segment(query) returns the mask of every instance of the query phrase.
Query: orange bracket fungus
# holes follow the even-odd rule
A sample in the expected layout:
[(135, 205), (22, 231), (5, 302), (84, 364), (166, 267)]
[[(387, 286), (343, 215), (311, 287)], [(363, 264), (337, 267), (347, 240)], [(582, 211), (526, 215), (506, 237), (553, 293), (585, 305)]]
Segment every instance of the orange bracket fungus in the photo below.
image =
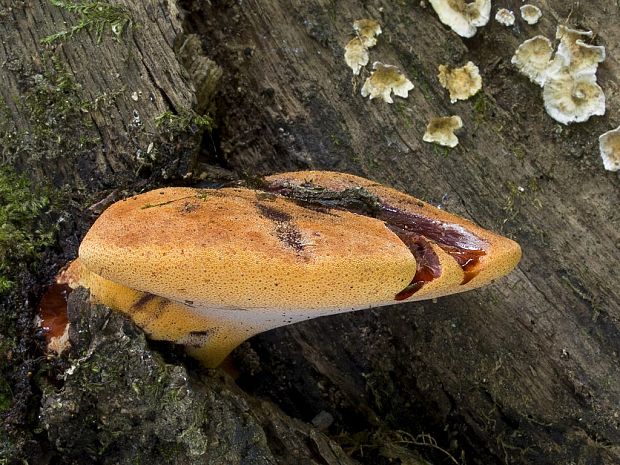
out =
[(93, 225), (80, 245), (79, 256), (63, 274), (63, 280), (72, 287), (81, 285), (90, 289), (92, 300), (127, 314), (153, 338), (185, 344), (189, 353), (210, 367), (217, 366), (230, 351), (251, 336), (270, 329), (316, 317), (409, 301), (428, 299), (477, 288), (513, 270), (522, 255), (516, 243), (405, 194), (359, 177), (340, 173), (311, 171), (279, 174), (264, 178), (256, 188), (228, 187), (217, 189), (163, 188), (131, 197), (110, 206)]

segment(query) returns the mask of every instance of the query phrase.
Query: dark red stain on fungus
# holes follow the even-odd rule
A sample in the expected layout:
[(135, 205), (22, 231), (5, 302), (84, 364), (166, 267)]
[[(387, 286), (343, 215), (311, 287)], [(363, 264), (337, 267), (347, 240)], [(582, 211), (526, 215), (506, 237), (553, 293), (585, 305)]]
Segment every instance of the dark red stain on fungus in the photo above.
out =
[[(319, 205), (324, 208), (342, 210), (382, 220), (401, 240), (410, 250), (417, 262), (417, 270), (410, 284), (395, 296), (395, 300), (405, 300), (417, 292), (427, 283), (441, 275), (441, 268), (438, 256), (432, 248), (431, 243), (435, 244), (452, 257), (465, 273), (461, 285), (468, 283), (478, 274), (480, 259), (485, 255), (488, 244), (483, 240), (460, 225), (439, 220), (416, 213), (403, 211), (389, 204), (362, 188), (351, 188), (340, 191), (330, 191), (310, 182), (297, 186), (284, 181), (278, 181), (273, 183), (268, 183), (265, 188), (270, 191), (294, 200), (303, 205), (315, 206)], [(423, 203), (417, 202), (418, 207), (424, 207)]]
[[(461, 284), (465, 284), (472, 280), (479, 272), (478, 265), (481, 259), (486, 253), (486, 242), (461, 226), (426, 217), (421, 215), (402, 211), (387, 204), (382, 204), (377, 218), (384, 220), (392, 230), (396, 228), (413, 232), (422, 236), (436, 244), (456, 261), (464, 272), (464, 277)], [(433, 277), (439, 277), (440, 274)]]
[(409, 285), (395, 296), (395, 300), (399, 301), (407, 299), (423, 287), (424, 284), (433, 280), (441, 275), (441, 268), (439, 258), (426, 238), (414, 232), (408, 231), (395, 226), (389, 225), (388, 227), (397, 235), (410, 250), (415, 257), (417, 267), (415, 275)]
[(39, 303), (38, 312), (41, 322), (40, 327), (42, 328), (45, 338), (47, 344), (49, 344), (52, 338), (62, 336), (68, 323), (67, 308), (68, 297), (72, 290), (67, 284), (58, 284), (56, 283), (49, 286), (44, 293)]

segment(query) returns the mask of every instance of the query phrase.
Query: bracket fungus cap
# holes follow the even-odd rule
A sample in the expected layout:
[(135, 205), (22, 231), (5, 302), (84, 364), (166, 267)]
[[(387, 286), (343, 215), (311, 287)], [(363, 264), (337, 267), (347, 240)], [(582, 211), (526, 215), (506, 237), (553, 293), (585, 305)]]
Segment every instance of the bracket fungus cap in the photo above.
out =
[(360, 19), (353, 22), (353, 28), (357, 36), (349, 41), (345, 47), (345, 60), (347, 64), (353, 71), (353, 75), (359, 75), (361, 68), (367, 65), (369, 61), (369, 51), (368, 49), (376, 45), (377, 41), (376, 37), (382, 33), (380, 25), (377, 21), (370, 19)]
[(344, 55), (346, 64), (352, 69), (354, 75), (359, 75), (361, 68), (367, 65), (369, 61), (369, 54), (367, 46), (365, 45), (360, 37), (355, 37), (349, 41), (345, 47), (345, 55)]
[(599, 141), (600, 153), (605, 169), (609, 171), (620, 171), (620, 125), (618, 128), (609, 131), (599, 136)]
[(73, 287), (80, 285), (90, 288), (92, 300), (128, 314), (152, 337), (187, 345), (189, 353), (210, 366), (217, 366), (232, 349), (253, 335), (269, 329), (320, 316), (392, 304), (407, 300), (421, 300), (476, 288), (514, 269), (521, 255), (518, 244), (394, 190), (355, 176), (326, 172), (299, 172), (267, 176), (263, 189), (235, 188), (207, 189), (175, 188), (158, 189), (114, 203), (98, 218), (82, 242), (78, 258), (65, 273), (65, 281)]
[(479, 73), (479, 69), (473, 62), (469, 61), (462, 67), (452, 69), (445, 65), (438, 65), (439, 72), (438, 77), (441, 85), (449, 91), (451, 103), (455, 103), (458, 100), (466, 100), (481, 90), (482, 86), (482, 79)]
[(596, 82), (596, 76), (592, 74), (573, 75), (564, 67), (560, 72), (556, 73), (546, 81), (543, 91), (544, 106), (548, 114), (557, 121), (563, 124), (586, 121), (592, 116), (600, 116), (605, 114), (605, 96), (602, 89)]
[(478, 0), (468, 3), (464, 0), (429, 0), (429, 1), (442, 23), (448, 26), (461, 37), (469, 38), (474, 36), (478, 28), (486, 25), (490, 19), (491, 11), (491, 0)]
[(463, 127), (462, 119), (457, 115), (452, 116), (432, 118), (427, 126), (423, 139), (426, 142), (434, 143), (452, 148), (456, 147), (459, 141), (454, 131)]
[(562, 63), (561, 60), (553, 60), (553, 47), (551, 41), (546, 37), (539, 35), (525, 41), (520, 45), (511, 59), (511, 63), (515, 65), (521, 73), (529, 78), (529, 79), (542, 87), (545, 83), (549, 76), (559, 71)]
[(377, 61), (373, 65), (373, 72), (366, 80), (361, 90), (361, 95), (370, 99), (379, 98), (387, 103), (393, 103), (391, 96), (392, 93), (397, 96), (407, 99), (409, 91), (414, 88), (413, 83), (395, 66), (387, 65)]
[(515, 16), (512, 11), (505, 8), (500, 8), (496, 13), (495, 20), (499, 23), (505, 26), (510, 26), (514, 25), (515, 21)]
[(534, 5), (526, 4), (522, 6), (521, 5), (520, 10), (522, 18), (530, 25), (534, 25), (539, 21), (542, 16), (542, 12), (540, 8)]
[(356, 33), (366, 47), (372, 47), (376, 45), (377, 41), (377, 36), (382, 33), (381, 27), (378, 21), (371, 19), (361, 19), (354, 21), (353, 28)]
[(592, 31), (586, 31), (574, 30), (562, 25), (557, 27), (556, 38), (560, 40), (556, 56), (562, 61), (564, 66), (568, 68), (572, 74), (585, 73), (596, 73), (599, 64), (605, 60), (606, 56), (606, 51), (604, 46), (591, 45), (586, 43), (584, 39), (592, 37)]

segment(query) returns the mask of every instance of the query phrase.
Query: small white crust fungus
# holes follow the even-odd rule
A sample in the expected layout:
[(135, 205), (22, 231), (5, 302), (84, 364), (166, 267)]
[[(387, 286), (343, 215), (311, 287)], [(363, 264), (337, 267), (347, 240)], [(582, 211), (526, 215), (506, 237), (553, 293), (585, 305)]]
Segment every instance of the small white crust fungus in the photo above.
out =
[(544, 105), (548, 114), (557, 121), (564, 124), (587, 121), (592, 116), (605, 114), (605, 96), (600, 86), (596, 82), (596, 76), (592, 74), (573, 75), (565, 67), (562, 71), (549, 78), (544, 87), (543, 94)]
[(353, 28), (357, 36), (349, 41), (345, 47), (345, 60), (347, 64), (353, 71), (353, 75), (359, 75), (361, 68), (367, 65), (369, 61), (369, 53), (368, 49), (376, 45), (377, 41), (376, 37), (382, 33), (380, 25), (377, 21), (370, 19), (360, 19), (353, 22)]
[(552, 60), (553, 52), (552, 42), (546, 37), (539, 35), (525, 41), (520, 45), (511, 59), (511, 63), (515, 65), (519, 71), (541, 87), (544, 85), (550, 74), (559, 71), (559, 65), (562, 62)]
[(382, 33), (381, 26), (377, 21), (370, 19), (362, 19), (354, 21), (353, 26), (354, 30), (365, 46), (369, 48), (375, 46), (377, 42), (377, 38), (376, 37)]
[(618, 128), (609, 131), (599, 136), (600, 154), (603, 160), (604, 168), (609, 171), (616, 171), (620, 170), (620, 125)]
[(369, 55), (368, 48), (364, 45), (362, 40), (358, 37), (354, 37), (345, 47), (345, 60), (347, 64), (352, 70), (354, 75), (359, 75), (361, 68), (369, 63)]
[(491, 10), (491, 0), (478, 0), (468, 3), (464, 0), (429, 0), (429, 1), (442, 23), (450, 27), (454, 32), (463, 37), (469, 38), (474, 36), (478, 28), (487, 24), (490, 18)]
[(520, 7), (521, 15), (524, 20), (530, 25), (536, 24), (542, 16), (542, 11), (536, 6), (529, 4), (527, 4)]
[(371, 100), (377, 97), (388, 103), (393, 103), (391, 96), (392, 91), (397, 96), (407, 98), (409, 91), (415, 87), (396, 66), (388, 65), (376, 61), (373, 65), (374, 72), (367, 78), (361, 90), (362, 97), (369, 97)]
[(560, 40), (556, 56), (562, 60), (565, 66), (568, 66), (573, 73), (595, 73), (600, 62), (604, 61), (606, 56), (605, 47), (586, 44), (584, 40), (593, 37), (592, 31), (584, 31), (571, 29), (563, 25), (559, 25), (556, 31), (556, 39)]
[(505, 8), (500, 8), (497, 12), (495, 16), (495, 20), (499, 23), (505, 26), (510, 26), (514, 25), (515, 20), (515, 16), (513, 12)]
[(459, 141), (454, 131), (463, 127), (462, 119), (456, 115), (455, 116), (431, 118), (423, 137), (423, 141), (453, 148), (458, 145)]
[(439, 71), (438, 78), (441, 85), (449, 91), (451, 103), (455, 103), (458, 100), (465, 100), (476, 94), (482, 87), (482, 81), (478, 68), (474, 63), (470, 61), (463, 67), (451, 69), (445, 65), (439, 65)]

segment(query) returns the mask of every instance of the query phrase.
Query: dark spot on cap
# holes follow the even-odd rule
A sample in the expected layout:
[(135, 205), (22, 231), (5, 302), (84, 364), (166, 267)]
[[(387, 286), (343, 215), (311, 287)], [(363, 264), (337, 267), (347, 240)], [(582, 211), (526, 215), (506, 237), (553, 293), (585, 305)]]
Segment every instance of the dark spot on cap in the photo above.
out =
[(256, 203), (256, 206), (260, 214), (271, 221), (275, 224), (275, 232), (278, 239), (286, 246), (298, 253), (302, 252), (304, 248), (304, 243), (301, 234), (295, 225), (290, 214), (277, 209), (271, 206)]

